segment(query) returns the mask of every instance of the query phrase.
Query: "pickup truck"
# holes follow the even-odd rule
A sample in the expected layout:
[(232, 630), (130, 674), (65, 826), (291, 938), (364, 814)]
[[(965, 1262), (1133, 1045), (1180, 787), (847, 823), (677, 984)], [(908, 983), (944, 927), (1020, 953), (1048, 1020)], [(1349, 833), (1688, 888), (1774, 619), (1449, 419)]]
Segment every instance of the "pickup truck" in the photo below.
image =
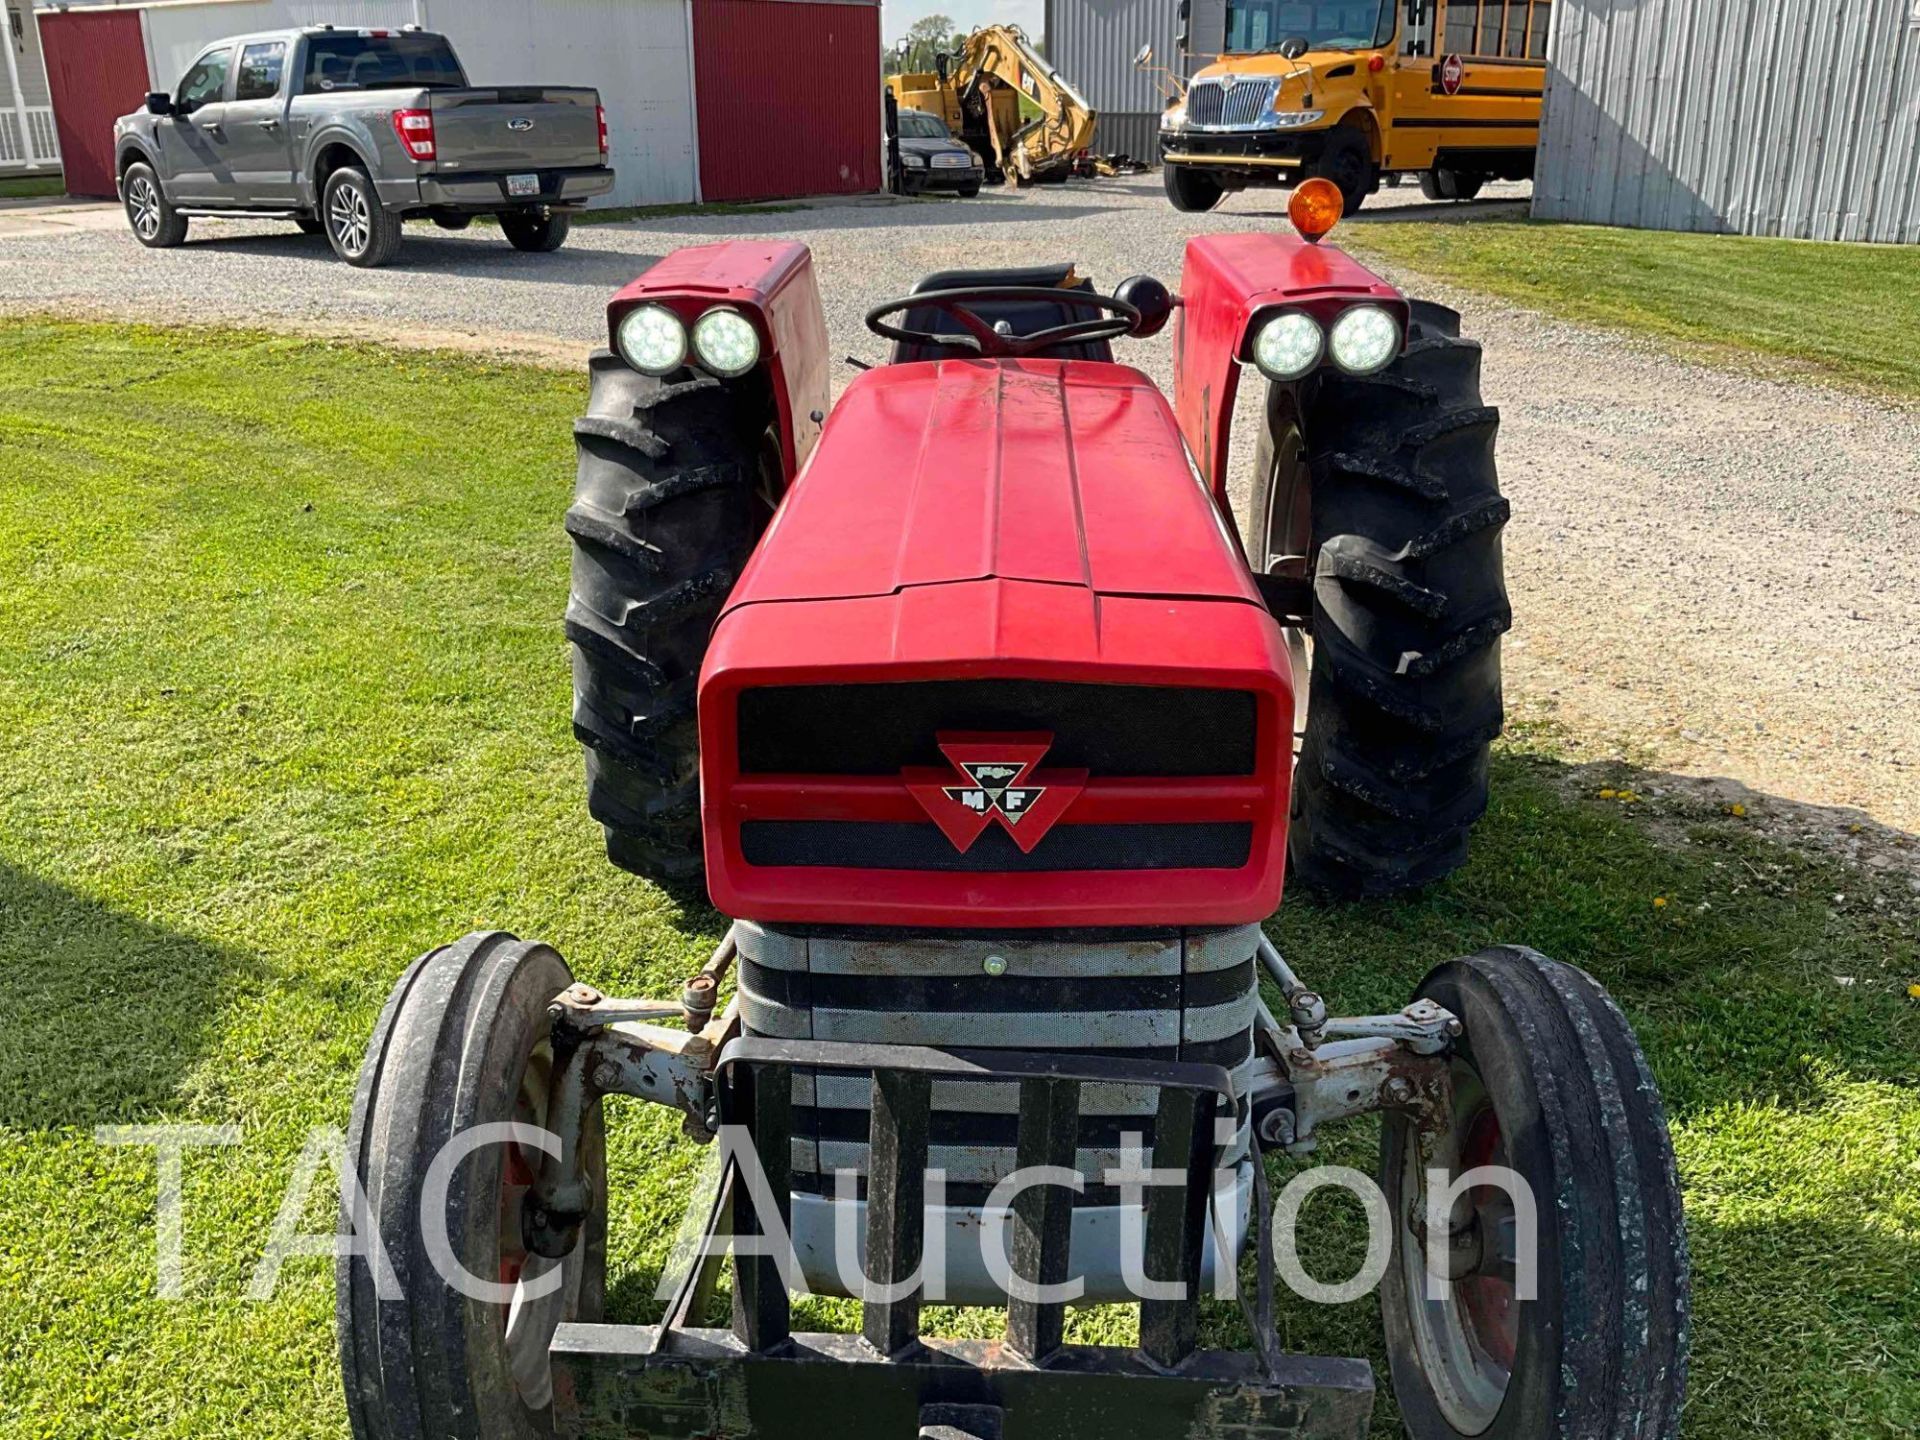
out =
[(551, 252), (565, 242), (572, 210), (612, 187), (605, 114), (596, 91), (587, 87), (471, 86), (447, 38), (418, 28), (356, 29), (323, 25), (232, 37), (205, 47), (171, 93), (149, 93), (143, 110), (115, 122), (116, 184), (135, 237), (149, 248), (179, 245), (193, 216), (291, 218), (304, 232), (325, 234), (339, 258), (362, 268), (386, 263), (399, 249), (402, 219), (424, 217), (447, 229), (463, 229), (479, 214), (495, 215), (507, 239), (520, 251)]

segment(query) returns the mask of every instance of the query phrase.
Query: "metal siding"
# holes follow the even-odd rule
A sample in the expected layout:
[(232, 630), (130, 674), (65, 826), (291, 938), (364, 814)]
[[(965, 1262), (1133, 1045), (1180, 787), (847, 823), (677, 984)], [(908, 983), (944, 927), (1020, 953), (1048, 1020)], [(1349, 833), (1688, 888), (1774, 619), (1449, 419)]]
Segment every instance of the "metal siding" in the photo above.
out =
[(598, 204), (609, 206), (684, 204), (695, 200), (695, 154), (686, 0), (569, 0), (562, 6), (543, 0), (429, 0), (427, 25), (447, 34), (475, 82), (501, 81), (592, 86), (598, 90), (609, 121), (609, 163), (616, 172), (616, 185)]
[[(1689, 0), (1557, 0), (1549, 49), (1549, 81), (1533, 210), (1541, 218), (1700, 231), (1912, 243), (1920, 239), (1920, 25), (1912, 0), (1834, 0), (1818, 8), (1797, 0), (1728, 0), (1706, 7)], [(1054, 0), (1061, 7), (1093, 0)]]
[(1156, 163), (1160, 112), (1156, 112), (1131, 114), (1106, 112), (1100, 114), (1094, 149), (1103, 154), (1125, 154), (1140, 162)]
[(705, 201), (772, 199), (802, 195), (871, 193), (881, 189), (881, 81), (879, 6), (865, 3), (815, 3), (811, 0), (692, 0), (701, 190)]
[[(1155, 75), (1134, 69), (1133, 58), (1143, 44), (1153, 45), (1154, 64), (1187, 74), (1187, 58), (1177, 50), (1177, 5), (1171, 0), (1046, 0), (1045, 27), (1047, 53), (1062, 75), (1074, 84), (1100, 115), (1093, 146), (1099, 153), (1124, 152), (1150, 160), (1156, 153), (1159, 115), (1167, 102)], [(1141, 115), (1152, 120), (1142, 140)]]
[(140, 12), (103, 9), (39, 14), (38, 19), (68, 193), (77, 196), (114, 197), (115, 183), (112, 127), (115, 119), (140, 107), (149, 86)]

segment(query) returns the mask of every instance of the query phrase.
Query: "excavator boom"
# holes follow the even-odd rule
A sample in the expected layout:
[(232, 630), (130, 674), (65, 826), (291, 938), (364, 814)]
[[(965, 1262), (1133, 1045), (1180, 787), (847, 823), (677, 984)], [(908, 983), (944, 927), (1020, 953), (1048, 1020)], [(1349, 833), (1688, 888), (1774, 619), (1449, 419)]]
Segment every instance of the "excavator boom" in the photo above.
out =
[[(1066, 177), (1077, 155), (1091, 145), (1098, 116), (1080, 93), (1040, 54), (1018, 26), (995, 24), (970, 33), (959, 55), (939, 73), (893, 75), (887, 81), (900, 105), (937, 113), (949, 128), (988, 162), (990, 176), (1018, 185)], [(1023, 95), (1042, 112), (1036, 117), (1022, 118), (1020, 101)]]

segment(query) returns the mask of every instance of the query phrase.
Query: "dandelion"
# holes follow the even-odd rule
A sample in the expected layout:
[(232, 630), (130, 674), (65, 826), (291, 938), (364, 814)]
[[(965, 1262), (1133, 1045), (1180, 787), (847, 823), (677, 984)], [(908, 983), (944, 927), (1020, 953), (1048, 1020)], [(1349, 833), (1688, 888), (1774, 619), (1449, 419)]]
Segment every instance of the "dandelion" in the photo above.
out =
[(1606, 799), (1611, 799), (1615, 798), (1618, 792), (1612, 788), (1603, 788), (1598, 791), (1599, 798)]
[(1920, 1000), (1920, 983), (1913, 983), (1906, 988), (1910, 999)]
[(1664, 896), (1656, 896), (1653, 900), (1653, 904), (1656, 909), (1665, 908), (1668, 904), (1668, 899)]
[(1744, 817), (1747, 812), (1746, 808), (1743, 803), (1735, 802), (1728, 807), (1728, 813), (1734, 817), (1739, 818)]

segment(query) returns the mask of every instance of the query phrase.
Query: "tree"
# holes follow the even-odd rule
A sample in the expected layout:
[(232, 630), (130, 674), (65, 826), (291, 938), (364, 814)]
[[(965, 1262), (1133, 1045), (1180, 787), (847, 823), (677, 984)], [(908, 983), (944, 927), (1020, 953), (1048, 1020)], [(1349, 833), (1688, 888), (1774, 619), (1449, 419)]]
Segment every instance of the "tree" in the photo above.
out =
[(939, 53), (955, 54), (961, 47), (965, 38), (956, 29), (950, 17), (937, 13), (922, 17), (910, 26), (904, 39), (899, 42), (898, 56), (902, 72), (929, 72), (935, 69), (935, 58)]

